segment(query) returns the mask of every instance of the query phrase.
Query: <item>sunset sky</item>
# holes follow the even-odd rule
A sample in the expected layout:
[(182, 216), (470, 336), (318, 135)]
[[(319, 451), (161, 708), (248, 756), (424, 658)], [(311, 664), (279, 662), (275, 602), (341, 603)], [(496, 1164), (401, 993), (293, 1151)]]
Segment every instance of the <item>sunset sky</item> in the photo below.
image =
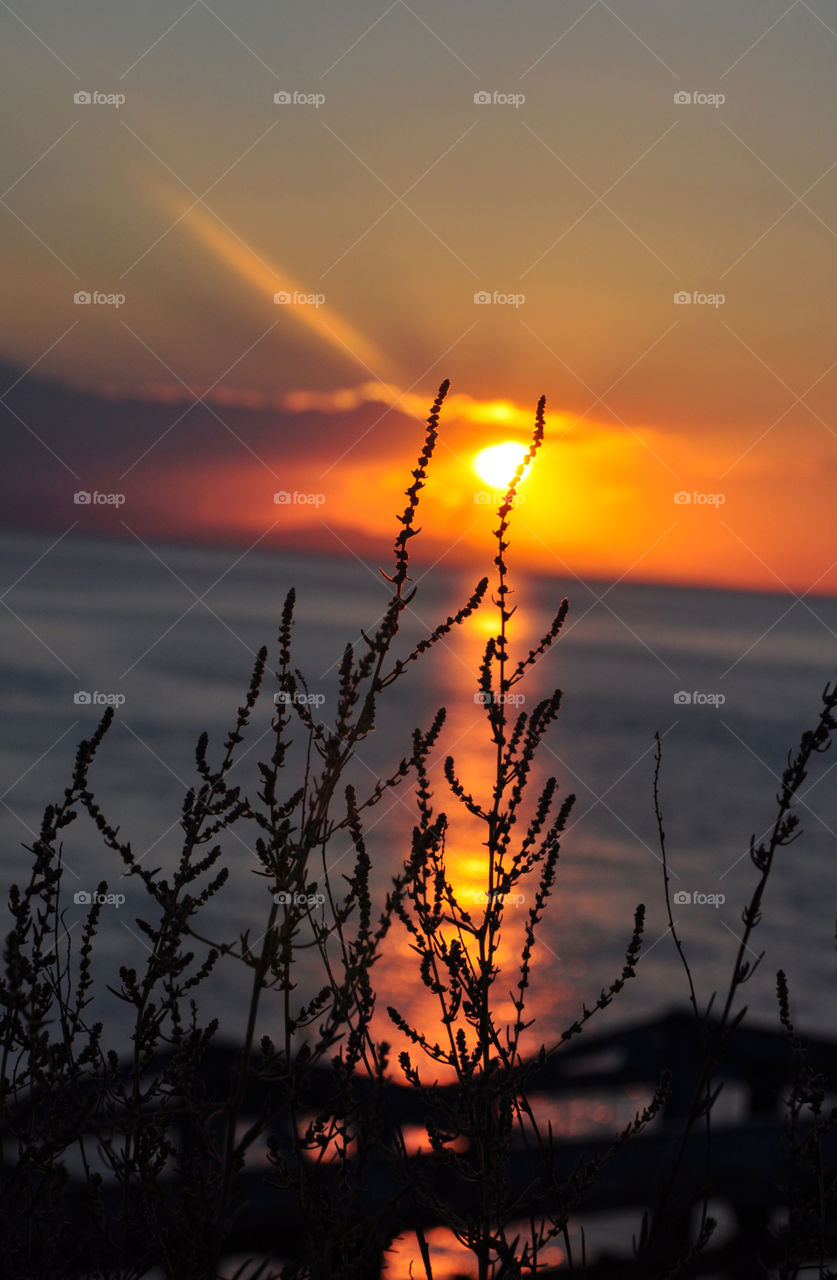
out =
[[(6, 455), (0, 486), (5, 525), (54, 533), (93, 533), (297, 547), (373, 559), (388, 543), (434, 391), (446, 376), (453, 384), (424, 511), (425, 557), (471, 558), (491, 528), (495, 494), (473, 458), (490, 445), (528, 439), (538, 395), (548, 396), (548, 436), (536, 470), (524, 483), (513, 529), (518, 556), (538, 571), (833, 593), (837, 588), (833, 511), (837, 475), (836, 358), (837, 158), (834, 147), (837, 22), (825, 0), (691, 0), (490, 3), (197, 0), (193, 3), (32, 0), (0, 5), (5, 132), (0, 186), (5, 268), (0, 279), (0, 400)], [(124, 497), (124, 502), (74, 503), (76, 492)]]

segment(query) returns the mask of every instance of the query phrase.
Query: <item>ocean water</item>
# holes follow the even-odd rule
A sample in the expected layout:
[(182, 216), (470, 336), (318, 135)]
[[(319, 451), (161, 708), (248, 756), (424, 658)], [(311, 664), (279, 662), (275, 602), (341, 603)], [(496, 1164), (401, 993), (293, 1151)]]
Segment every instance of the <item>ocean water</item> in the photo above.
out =
[[(554, 775), (577, 800), (562, 843), (556, 890), (540, 929), (531, 1008), (537, 1037), (549, 1043), (620, 972), (637, 902), (647, 905), (645, 944), (636, 977), (597, 1022), (603, 1030), (687, 1003), (687, 985), (668, 930), (653, 796), (654, 732), (663, 734), (662, 801), (673, 892), (682, 896), (674, 910), (701, 1002), (725, 993), (755, 872), (747, 855), (749, 838), (768, 832), (787, 752), (818, 716), (821, 692), (837, 662), (837, 603), (834, 599), (518, 577), (510, 649), (520, 657), (536, 643), (565, 593), (572, 606), (562, 637), (519, 687), (525, 710), (557, 685), (565, 699), (534, 776)], [(342, 647), (375, 625), (386, 604), (387, 588), (373, 567), (356, 560), (88, 540), (7, 534), (0, 564), (0, 669), (3, 715), (0, 766), (3, 892), (28, 876), (29, 852), (45, 805), (62, 797), (78, 744), (98, 723), (102, 696), (125, 698), (90, 780), (106, 814), (148, 866), (171, 866), (178, 853), (178, 821), (183, 794), (196, 780), (193, 749), (201, 730), (210, 734), (210, 758), (216, 760), (247, 686), (257, 648), (274, 643), (287, 588), (297, 589), (294, 658), (329, 717)], [(804, 834), (778, 855), (753, 946), (766, 956), (743, 994), (754, 1021), (776, 1026), (775, 971), (786, 969), (798, 1026), (832, 1035), (837, 901), (837, 758), (827, 754), (810, 770), (798, 809)], [(435, 805), (449, 813), (448, 861), (457, 891), (475, 898), (483, 879), (481, 835), (462, 819), (442, 775), (441, 760), (450, 752), (470, 791), (485, 795), (491, 781), (491, 754), (474, 672), (494, 619), (490, 604), (406, 674), (379, 708), (376, 731), (360, 744), (352, 775), (361, 796), (409, 750), (410, 733), (445, 705), (449, 716), (431, 772)], [(72, 944), (87, 910), (73, 898), (103, 880), (126, 901), (104, 909), (96, 959), (97, 1008), (118, 1046), (129, 1034), (124, 1008), (107, 992), (120, 964), (141, 964), (146, 945), (136, 920), (154, 918), (145, 894), (82, 816), (64, 832), (65, 924)], [(207, 935), (232, 940), (246, 930), (258, 939), (269, 905), (265, 881), (255, 874), (251, 832), (221, 840), (231, 882), (204, 913)], [(416, 808), (409, 784), (369, 814), (368, 842), (379, 892), (407, 855)], [(480, 571), (436, 569), (423, 578), (405, 621), (405, 644), (412, 644), (467, 598)], [(433, 1021), (404, 940), (396, 937), (382, 973), (386, 999), (418, 1022)], [(228, 1036), (240, 1029), (247, 1001), (246, 975), (231, 960), (221, 967), (205, 1000)], [(252, 794), (271, 746), (272, 684), (256, 709), (234, 779)], [(526, 902), (511, 904), (505, 962), (511, 963)], [(351, 871), (349, 843), (330, 852), (333, 877)], [(302, 964), (300, 991), (317, 978)]]

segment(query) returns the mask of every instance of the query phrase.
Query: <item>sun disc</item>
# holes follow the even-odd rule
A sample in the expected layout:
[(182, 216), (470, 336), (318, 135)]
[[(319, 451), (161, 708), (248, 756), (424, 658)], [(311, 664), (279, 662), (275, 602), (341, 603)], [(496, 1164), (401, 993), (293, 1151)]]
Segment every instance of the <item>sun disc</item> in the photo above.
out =
[(483, 481), (499, 491), (506, 491), (517, 468), (523, 460), (527, 452), (526, 447), (518, 442), (507, 441), (495, 445), (489, 446), (479, 452), (474, 459), (474, 466), (477, 473)]

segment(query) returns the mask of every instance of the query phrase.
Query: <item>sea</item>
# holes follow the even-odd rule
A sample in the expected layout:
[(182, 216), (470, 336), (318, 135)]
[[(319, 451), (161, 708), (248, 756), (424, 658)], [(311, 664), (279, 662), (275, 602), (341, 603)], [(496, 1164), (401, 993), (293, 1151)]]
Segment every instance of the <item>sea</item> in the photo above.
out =
[[(571, 606), (561, 635), (514, 687), (510, 719), (560, 687), (563, 705), (533, 765), (529, 807), (549, 775), (558, 778), (558, 800), (576, 795), (562, 839), (554, 888), (538, 926), (529, 1002), (533, 1039), (550, 1045), (620, 975), (638, 903), (645, 907), (644, 947), (633, 978), (590, 1026), (606, 1031), (687, 1006), (690, 989), (669, 928), (654, 790), (656, 733), (662, 742), (659, 788), (673, 915), (701, 1008), (725, 1000), (756, 874), (748, 852), (771, 832), (782, 771), (805, 730), (814, 726), (837, 660), (837, 599), (517, 574), (512, 566), (509, 651), (515, 663), (536, 647), (565, 595)], [(311, 713), (328, 724), (335, 716), (338, 665), (348, 643), (360, 654), (386, 608), (390, 587), (371, 560), (231, 549), (8, 533), (0, 557), (2, 724), (0, 754), (3, 913), (9, 886), (27, 882), (44, 807), (62, 801), (79, 742), (91, 735), (109, 702), (116, 717), (91, 770), (89, 785), (104, 813), (144, 866), (170, 875), (180, 853), (182, 797), (197, 783), (195, 744), (207, 732), (209, 761), (220, 761), (261, 645), (269, 646), (268, 674), (230, 780), (254, 798), (274, 740), (278, 624), (286, 593), (296, 589), (292, 662), (304, 675)], [(361, 800), (410, 753), (413, 729), (427, 729), (439, 707), (448, 713), (429, 768), (432, 806), (448, 814), (447, 869), (452, 886), (473, 912), (482, 909), (486, 867), (485, 830), (460, 806), (444, 779), (443, 760), (450, 755), (466, 790), (485, 803), (494, 782), (494, 751), (478, 684), (478, 666), (498, 622), (489, 598), (471, 618), (445, 635), (379, 697), (373, 730), (359, 744), (348, 774)], [(763, 957), (738, 997), (753, 1024), (777, 1027), (776, 970), (788, 973), (793, 1017), (802, 1032), (834, 1035), (837, 890), (837, 755), (816, 757), (798, 797), (799, 838), (778, 852), (746, 959)], [(90, 895), (107, 883), (94, 955), (93, 1015), (104, 1019), (106, 1045), (124, 1052), (131, 1035), (131, 1009), (118, 998), (120, 965), (142, 969), (157, 908), (81, 811), (63, 833), (60, 945), (76, 960)], [(255, 855), (255, 832), (244, 824), (218, 837), (228, 882), (202, 909), (196, 930), (212, 942), (259, 944), (270, 907), (271, 887)], [(417, 813), (414, 780), (408, 779), (364, 813), (376, 913), (409, 852)], [(467, 600), (483, 570), (441, 564), (413, 571), (415, 588), (393, 656), (403, 656)], [(391, 1003), (413, 1024), (432, 1029), (437, 1014), (401, 926), (393, 926), (380, 965), (381, 1006)], [(250, 998), (250, 970), (227, 956), (197, 1000), (201, 1018), (217, 1017), (224, 1038), (241, 1034)], [(516, 986), (521, 934), (538, 885), (531, 877), (508, 894), (498, 1013), (508, 1015), (508, 992)], [(351, 843), (340, 834), (308, 872), (316, 893), (327, 870), (335, 892), (343, 891), (355, 859)], [(306, 758), (307, 730), (294, 719), (284, 796), (297, 789)], [(298, 999), (322, 985), (311, 950), (298, 960)], [(270, 991), (262, 997), (259, 1026), (279, 1034), (282, 996)]]

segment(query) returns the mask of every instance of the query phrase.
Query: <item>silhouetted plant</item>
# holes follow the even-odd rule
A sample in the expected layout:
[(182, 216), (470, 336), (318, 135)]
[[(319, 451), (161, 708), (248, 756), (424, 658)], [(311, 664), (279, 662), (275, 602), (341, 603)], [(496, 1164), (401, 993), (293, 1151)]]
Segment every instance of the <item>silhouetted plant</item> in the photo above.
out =
[[(292, 663), (295, 592), (288, 592), (281, 615), (276, 668), (260, 649), (245, 700), (214, 764), (205, 733), (196, 749), (197, 781), (182, 803), (179, 857), (168, 877), (144, 864), (95, 800), (88, 776), (114, 715), (111, 710), (78, 753), (70, 787), (45, 813), (25, 888), (12, 887), (0, 1005), (2, 1151), (0, 1221), (4, 1267), (20, 1278), (84, 1276), (138, 1280), (156, 1268), (178, 1280), (209, 1280), (233, 1252), (249, 1254), (236, 1280), (377, 1277), (393, 1237), (412, 1230), (425, 1276), (434, 1275), (426, 1226), (446, 1225), (470, 1254), (479, 1280), (542, 1274), (546, 1246), (561, 1240), (570, 1270), (588, 1273), (583, 1232), (577, 1260), (570, 1223), (607, 1162), (656, 1119), (670, 1091), (665, 1070), (649, 1102), (608, 1146), (561, 1174), (552, 1128), (539, 1112), (538, 1075), (635, 976), (645, 917), (638, 905), (621, 973), (565, 1029), (544, 1028), (530, 1049), (530, 1009), (539, 929), (555, 889), (561, 839), (574, 803), (552, 776), (535, 787), (539, 752), (562, 706), (559, 690), (510, 718), (513, 694), (559, 637), (569, 604), (564, 599), (540, 642), (526, 654), (513, 653), (507, 550), (518, 486), (545, 438), (544, 400), (537, 405), (532, 442), (498, 510), (493, 603), (497, 621), (474, 678), (487, 732), (486, 766), (473, 781), (462, 776), (452, 755), (444, 761), (450, 817), (430, 786), (430, 758), (443, 739), (445, 710), (412, 732), (404, 756), (363, 794), (347, 780), (356, 747), (377, 726), (384, 692), (486, 602), (487, 577), (460, 608), (399, 657), (403, 613), (411, 604), (410, 550), (419, 502), (438, 437), (445, 381), (432, 407), (395, 542), (387, 605), (376, 627), (341, 654), (334, 716), (327, 724), (312, 713), (305, 674)], [(743, 1015), (734, 998), (753, 970), (744, 959), (777, 849), (796, 834), (792, 803), (811, 757), (829, 743), (837, 694), (826, 690), (821, 718), (787, 768), (772, 837), (750, 851), (760, 877), (744, 916), (744, 935), (719, 1021), (702, 1016), (669, 905), (669, 922), (688, 973), (694, 1014), (704, 1033), (705, 1058), (694, 1100), (658, 1198), (643, 1221), (634, 1273), (646, 1279), (695, 1275), (712, 1232), (705, 1193), (701, 1221), (692, 1236), (672, 1241), (663, 1228), (678, 1193), (679, 1164), (699, 1119), (709, 1135), (716, 1067)], [(75, 952), (61, 903), (64, 831), (81, 812), (147, 896), (150, 918), (136, 921), (149, 952), (142, 972), (123, 965), (109, 989), (131, 1013), (131, 1054), (121, 1059), (100, 1022), (89, 1023), (101, 903), (92, 901)], [(827, 1206), (835, 1187), (821, 1145), (834, 1120), (790, 1023), (786, 988), (780, 982), (780, 1012), (794, 1055), (790, 1142), (791, 1204), (783, 1276), (794, 1276), (813, 1256), (825, 1277)], [(393, 930), (406, 929), (420, 982), (438, 1003), (437, 1032), (417, 1026), (390, 1002), (388, 1017), (406, 1042), (394, 1071), (391, 1044), (380, 1038), (378, 966)], [(231, 830), (249, 835), (266, 895), (257, 937), (215, 938), (206, 907), (226, 889), (223, 840)], [(381, 899), (376, 901), (364, 826), (371, 809), (413, 778), (417, 810), (410, 848)], [(242, 1043), (223, 1046), (217, 1019), (203, 1019), (197, 999), (218, 966), (233, 962), (248, 970)], [(235, 783), (238, 750), (271, 674), (276, 684), (271, 752), (252, 792)], [(485, 887), (477, 902), (456, 893), (447, 865), (446, 841), (459, 822), (484, 833)], [(499, 954), (512, 896), (528, 903), (519, 928), (519, 964), (509, 1006)], [(349, 842), (355, 860), (348, 875), (334, 876), (330, 854), (336, 841)], [(416, 1155), (407, 1129), (423, 1124), (430, 1154)], [(803, 1160), (813, 1167), (814, 1191), (793, 1176)], [(654, 796), (665, 866), (657, 752)], [(267, 1000), (275, 1036), (260, 1034)], [(814, 1127), (799, 1130), (805, 1107)]]
[[(486, 856), (484, 910), (470, 910), (455, 892), (447, 872), (444, 847), (450, 820), (444, 811), (434, 813), (428, 776), (419, 764), (419, 825), (415, 828), (405, 894), (396, 909), (410, 936), (424, 986), (438, 998), (442, 1044), (416, 1028), (393, 1006), (388, 1010), (393, 1021), (431, 1063), (451, 1069), (458, 1084), (453, 1096), (427, 1083), (407, 1050), (399, 1057), (406, 1080), (432, 1105), (438, 1117), (427, 1124), (434, 1162), (445, 1174), (445, 1196), (435, 1193), (429, 1181), (422, 1188), (437, 1216), (475, 1257), (479, 1280), (498, 1274), (536, 1273), (545, 1245), (560, 1235), (570, 1251), (568, 1220), (585, 1173), (559, 1186), (551, 1172), (551, 1140), (527, 1098), (527, 1084), (534, 1068), (546, 1059), (546, 1044), (535, 1057), (522, 1053), (536, 933), (554, 887), (561, 837), (576, 797), (571, 794), (557, 805), (558, 779), (549, 776), (526, 814), (533, 766), (543, 741), (561, 706), (560, 690), (508, 721), (513, 690), (558, 637), (569, 606), (564, 599), (539, 645), (515, 662), (509, 650), (510, 608), (507, 558), (509, 520), (520, 481), (544, 441), (544, 399), (539, 402), (531, 446), (517, 469), (498, 512), (495, 607), (497, 612), (497, 632), (487, 641), (478, 674), (477, 696), (485, 712), (489, 741), (486, 755), (494, 767), (478, 778), (479, 793), (468, 789), (457, 773), (453, 756), (445, 759), (445, 777), (455, 801), (484, 828)], [(509, 981), (496, 962), (508, 899), (524, 899), (523, 885), (530, 891), (512, 1023), (501, 1026), (496, 983)], [(644, 909), (639, 905), (622, 975), (599, 998), (594, 1008), (603, 1009), (633, 974), (641, 943)], [(525, 1167), (515, 1160), (516, 1179), (511, 1177), (512, 1141), (515, 1128), (530, 1145)], [(659, 1109), (662, 1091), (629, 1129), (638, 1133)], [(594, 1012), (585, 1008), (581, 1019), (563, 1033), (561, 1042), (576, 1034)], [(518, 1227), (522, 1214), (530, 1220), (527, 1232)]]
[[(826, 1078), (812, 1068), (807, 1048), (796, 1032), (791, 1020), (787, 980), (783, 970), (777, 972), (777, 991), (781, 1022), (787, 1036), (792, 1060), (792, 1089), (787, 1101), (788, 1117), (788, 1176), (787, 1195), (789, 1215), (785, 1236), (785, 1254), (779, 1272), (781, 1280), (795, 1280), (809, 1259), (815, 1259), (822, 1280), (836, 1280), (837, 1273), (827, 1267), (826, 1228), (828, 1207), (837, 1203), (837, 1172), (828, 1168), (822, 1148), (822, 1140), (837, 1124), (837, 1108), (825, 1109)], [(804, 1166), (807, 1177), (800, 1176), (799, 1165)], [(805, 1111), (811, 1120), (805, 1124)]]
[[(693, 1099), (653, 1210), (644, 1214), (637, 1252), (640, 1275), (647, 1275), (650, 1268), (679, 1268), (677, 1276), (693, 1274), (676, 1255), (683, 1250), (678, 1231), (669, 1229), (681, 1216), (683, 1205), (676, 1205), (680, 1165), (695, 1126), (702, 1119), (706, 1143), (707, 1174), (698, 1229), (690, 1251), (695, 1262), (711, 1239), (717, 1224), (707, 1213), (710, 1190), (709, 1163), (713, 1108), (724, 1086), (713, 1077), (746, 1013), (746, 1007), (734, 1008), (740, 989), (752, 978), (765, 953), (760, 953), (752, 963), (745, 958), (754, 931), (761, 921), (763, 899), (778, 850), (792, 843), (800, 835), (799, 820), (793, 806), (812, 758), (828, 750), (836, 727), (837, 687), (826, 686), (822, 695), (822, 709), (814, 729), (803, 732), (796, 754), (789, 753), (777, 800), (777, 812), (766, 842), (750, 837), (749, 856), (758, 874), (750, 899), (740, 915), (744, 928), (719, 1016), (710, 1020), (717, 993), (712, 994), (704, 1014), (700, 1014), (692, 973), (672, 915), (666, 843), (659, 793), (662, 742), (657, 733), (654, 784), (654, 805), (662, 857), (665, 899), (669, 928), (686, 974), (693, 1012), (701, 1031), (703, 1058)], [(787, 1233), (787, 1259), (795, 1255), (797, 1271), (817, 1243), (822, 1277), (831, 1274), (824, 1269), (827, 1198), (824, 1193), (825, 1176), (821, 1162), (820, 1140), (834, 1123), (821, 1117), (820, 1081), (812, 1073), (790, 1022), (786, 979), (782, 971), (777, 975), (781, 1021), (793, 1048), (794, 1085), (788, 1104), (791, 1129), (789, 1178), (791, 1217)], [(815, 1166), (815, 1191), (800, 1202), (801, 1186), (793, 1168), (801, 1147)], [(813, 1130), (801, 1144), (797, 1134), (800, 1112), (807, 1103), (815, 1120)], [(782, 1271), (783, 1278), (797, 1275), (793, 1269)], [(833, 1173), (827, 1181), (833, 1187)]]

